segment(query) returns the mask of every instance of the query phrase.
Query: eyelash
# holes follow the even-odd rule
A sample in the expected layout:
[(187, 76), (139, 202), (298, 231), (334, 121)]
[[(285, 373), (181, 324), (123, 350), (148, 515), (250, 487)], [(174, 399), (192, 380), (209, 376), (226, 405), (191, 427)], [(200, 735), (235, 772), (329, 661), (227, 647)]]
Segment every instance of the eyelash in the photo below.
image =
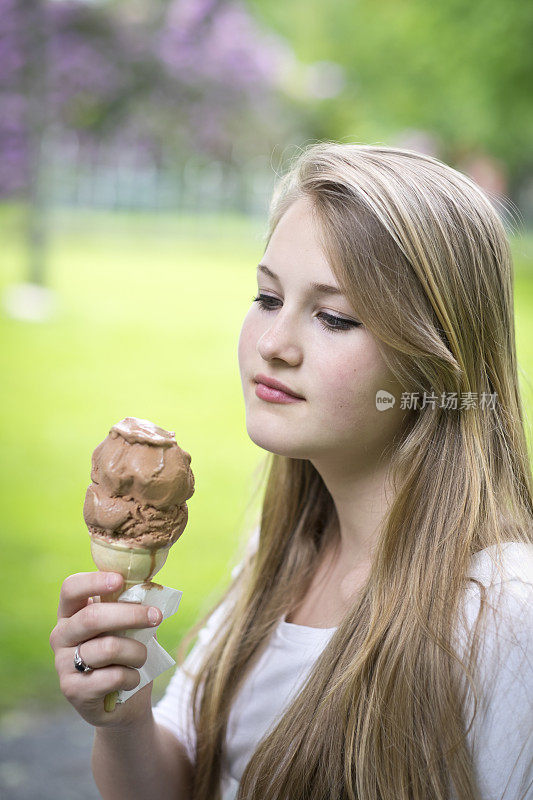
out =
[[(322, 312), (318, 315), (318, 317), (323, 328), (329, 332), (346, 331), (361, 325), (361, 323), (349, 320)], [(280, 302), (275, 298), (268, 295), (258, 294), (256, 297), (252, 298), (253, 302), (258, 302), (261, 309), (267, 311), (272, 311), (275, 307), (271, 305), (268, 305), (266, 301), (270, 300), (276, 302)], [(324, 322), (321, 317), (331, 320), (335, 320), (344, 324), (348, 327), (341, 327), (337, 325), (332, 325)]]

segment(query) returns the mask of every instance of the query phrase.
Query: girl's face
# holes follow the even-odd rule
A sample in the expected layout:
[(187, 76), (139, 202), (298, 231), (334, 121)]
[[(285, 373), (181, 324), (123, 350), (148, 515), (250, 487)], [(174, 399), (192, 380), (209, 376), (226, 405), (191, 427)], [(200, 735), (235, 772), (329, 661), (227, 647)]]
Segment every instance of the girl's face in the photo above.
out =
[[(258, 295), (263, 299), (253, 303), (243, 322), (238, 345), (238, 357), (245, 404), (247, 432), (253, 442), (264, 449), (277, 454), (316, 462), (315, 467), (326, 461), (352, 469), (370, 465), (399, 428), (406, 412), (400, 409), (401, 388), (385, 363), (371, 334), (359, 323), (357, 314), (343, 294), (331, 293), (312, 287), (313, 282), (339, 287), (319, 244), (318, 230), (312, 217), (310, 201), (303, 197), (291, 205), (276, 227), (261, 262), (269, 270), (257, 268)], [(277, 380), (303, 398), (290, 403), (270, 402), (264, 389), (255, 381), (258, 374)], [(379, 411), (376, 405), (376, 392), (383, 389), (396, 397), (394, 407)]]

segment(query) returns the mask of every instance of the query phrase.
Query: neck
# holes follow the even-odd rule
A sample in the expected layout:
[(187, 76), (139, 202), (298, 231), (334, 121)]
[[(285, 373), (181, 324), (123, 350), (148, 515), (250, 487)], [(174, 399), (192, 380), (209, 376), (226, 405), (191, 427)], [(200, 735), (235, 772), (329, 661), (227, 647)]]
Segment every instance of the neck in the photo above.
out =
[(393, 495), (389, 475), (389, 462), (380, 462), (367, 469), (350, 473), (344, 469), (339, 469), (337, 465), (329, 469), (323, 465), (315, 464), (334, 502), (336, 513), (336, 519), (332, 521), (334, 551), (339, 562), (348, 569), (353, 569), (363, 564), (370, 564), (379, 538), (381, 526), (389, 509)]

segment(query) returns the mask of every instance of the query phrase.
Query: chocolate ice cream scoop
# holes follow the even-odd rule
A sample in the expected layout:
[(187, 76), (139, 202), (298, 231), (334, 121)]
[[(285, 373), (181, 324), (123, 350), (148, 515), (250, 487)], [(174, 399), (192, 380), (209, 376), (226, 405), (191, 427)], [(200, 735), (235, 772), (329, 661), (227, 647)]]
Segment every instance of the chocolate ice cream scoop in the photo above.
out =
[(83, 512), (84, 518), (91, 536), (111, 542), (118, 542), (129, 547), (160, 547), (174, 543), (184, 530), (188, 519), (187, 501), (194, 492), (194, 476), (190, 467), (191, 455), (177, 445), (174, 432), (163, 429), (146, 420), (128, 417), (111, 427), (108, 435), (95, 449), (92, 456), (91, 484), (87, 489)]

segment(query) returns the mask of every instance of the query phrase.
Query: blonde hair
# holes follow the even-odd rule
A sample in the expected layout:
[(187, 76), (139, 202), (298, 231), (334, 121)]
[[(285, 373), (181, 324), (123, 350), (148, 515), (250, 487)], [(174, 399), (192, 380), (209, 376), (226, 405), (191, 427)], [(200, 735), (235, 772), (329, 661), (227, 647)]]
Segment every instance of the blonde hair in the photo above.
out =
[[(452, 784), (458, 800), (481, 800), (465, 733), (473, 721), (465, 718), (465, 697), (470, 686), (478, 707), (476, 662), (486, 605), (480, 582), (481, 606), (464, 661), (454, 649), (455, 634), (474, 553), (494, 545), (500, 566), (503, 542), (531, 542), (533, 511), (531, 477), (518, 381), (514, 326), (512, 258), (504, 226), (488, 196), (469, 178), (430, 156), (393, 147), (323, 142), (303, 148), (280, 180), (271, 202), (267, 243), (282, 215), (297, 198), (310, 198), (332, 270), (361, 321), (376, 338), (393, 373), (412, 392), (496, 394), (496, 403), (455, 410), (430, 404), (410, 412), (400, 439), (389, 448), (395, 489), (392, 507), (383, 523), (370, 575), (277, 725), (259, 743), (244, 772), (237, 797), (241, 800), (320, 800), (331, 798), (447, 800)], [(220, 799), (221, 761), (229, 712), (237, 692), (283, 615), (301, 600), (312, 579), (336, 515), (333, 500), (310, 461), (267, 454), (268, 471), (260, 522), (259, 544), (216, 607), (231, 595), (234, 599), (230, 613), (214, 639), (194, 684), (194, 699), (197, 752), (194, 800)], [(181, 651), (204, 623), (212, 608), (182, 642)]]

